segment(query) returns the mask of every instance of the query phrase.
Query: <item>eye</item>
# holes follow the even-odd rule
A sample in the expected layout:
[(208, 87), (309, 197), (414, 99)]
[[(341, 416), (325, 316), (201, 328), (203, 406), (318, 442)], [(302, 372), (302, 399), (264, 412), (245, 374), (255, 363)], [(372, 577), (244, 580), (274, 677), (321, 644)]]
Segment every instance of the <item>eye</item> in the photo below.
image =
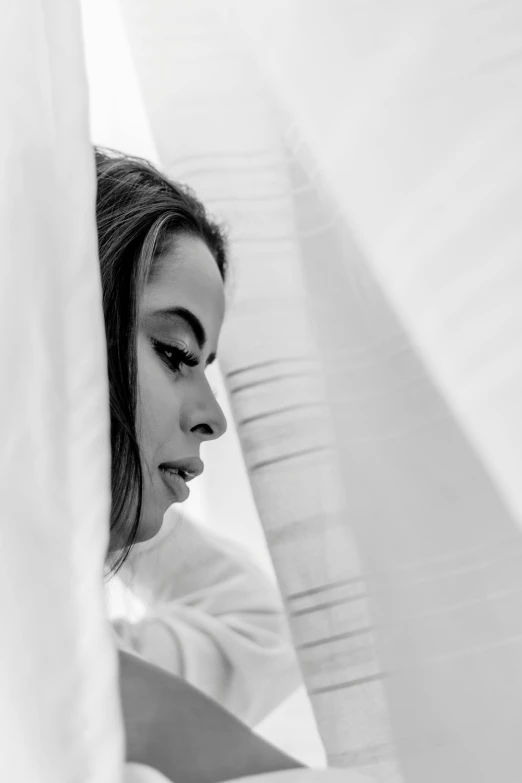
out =
[(180, 371), (183, 366), (190, 367), (196, 367), (199, 362), (199, 357), (195, 354), (184, 347), (175, 346), (152, 339), (153, 348), (159, 357), (167, 366), (170, 370), (176, 373)]

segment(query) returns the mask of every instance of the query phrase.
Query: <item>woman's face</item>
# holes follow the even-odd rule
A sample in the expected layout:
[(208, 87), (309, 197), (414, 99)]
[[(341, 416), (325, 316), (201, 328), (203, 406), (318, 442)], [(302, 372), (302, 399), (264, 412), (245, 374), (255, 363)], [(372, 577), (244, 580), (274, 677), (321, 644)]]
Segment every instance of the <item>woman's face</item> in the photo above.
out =
[(200, 449), (202, 442), (220, 437), (226, 431), (226, 421), (206, 378), (205, 371), (216, 355), (218, 339), (224, 315), (224, 286), (216, 261), (204, 242), (187, 234), (175, 238), (168, 249), (157, 262), (155, 275), (145, 288), (139, 307), (137, 353), (138, 377), (138, 404), (137, 429), (143, 468), (143, 501), (138, 540), (143, 541), (153, 537), (161, 527), (164, 513), (171, 504), (185, 500), (188, 495), (187, 481), (201, 472)]

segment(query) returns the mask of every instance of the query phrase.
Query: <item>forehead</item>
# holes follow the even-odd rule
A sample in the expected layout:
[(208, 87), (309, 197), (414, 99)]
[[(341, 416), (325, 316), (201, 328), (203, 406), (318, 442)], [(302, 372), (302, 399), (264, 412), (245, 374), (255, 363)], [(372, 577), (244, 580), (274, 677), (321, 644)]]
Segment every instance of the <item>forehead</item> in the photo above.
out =
[(152, 279), (145, 287), (140, 305), (140, 314), (145, 317), (152, 315), (157, 311), (179, 306), (191, 311), (201, 321), (210, 340), (216, 340), (224, 317), (225, 301), (223, 281), (215, 259), (203, 240), (185, 235), (175, 237), (170, 246), (156, 262), (157, 266)]

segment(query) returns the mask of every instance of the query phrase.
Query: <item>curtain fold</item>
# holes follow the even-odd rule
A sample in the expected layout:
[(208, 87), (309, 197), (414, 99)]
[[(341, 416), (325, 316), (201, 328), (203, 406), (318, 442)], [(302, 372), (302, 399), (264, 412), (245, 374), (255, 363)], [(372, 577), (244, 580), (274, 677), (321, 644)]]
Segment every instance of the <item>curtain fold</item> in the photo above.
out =
[(4, 6), (0, 28), (0, 93), (2, 104), (0, 124), (0, 231), (3, 247), (0, 269), (0, 353), (3, 369), (0, 415), (2, 438), (0, 485), (2, 516), (0, 528), (0, 612), (4, 629), (0, 649), (0, 780), (12, 783), (119, 782), (123, 767), (123, 740), (116, 677), (116, 656), (106, 617), (103, 584), (103, 563), (107, 545), (110, 496), (109, 430), (105, 346), (94, 211), (95, 177), (90, 141), (79, 10), (75, 1), (58, 0), (48, 3), (22, 0)]
[(256, 63), (287, 112), (363, 251), (367, 262), (382, 285), (462, 427), (499, 489), (515, 520), (522, 525), (522, 491), (519, 479), (522, 467), (520, 391), (522, 387), (522, 360), (517, 340), (522, 328), (522, 316), (518, 303), (522, 274), (519, 261), (521, 238), (519, 215), (522, 166), (519, 144), (522, 120), (519, 97), (522, 78), (522, 9), (517, 3), (469, 0), (411, 3), (401, 0), (383, 5), (375, 0), (363, 4), (330, 0), (320, 5), (314, 0), (259, 3), (228, 0), (220, 6), (230, 28)]
[(221, 362), (256, 502), (285, 600), (304, 676), (331, 765), (360, 769), (377, 781), (519, 781), (522, 771), (519, 724), (522, 711), (522, 557), (519, 430), (522, 425), (520, 266), (521, 157), (519, 153), (522, 19), (516, 3), (418, 3), (290, 2), (195, 2), (122, 0), (121, 7), (158, 154), (168, 175), (191, 184), (214, 212), (230, 223), (234, 259), (233, 290), (221, 348)]

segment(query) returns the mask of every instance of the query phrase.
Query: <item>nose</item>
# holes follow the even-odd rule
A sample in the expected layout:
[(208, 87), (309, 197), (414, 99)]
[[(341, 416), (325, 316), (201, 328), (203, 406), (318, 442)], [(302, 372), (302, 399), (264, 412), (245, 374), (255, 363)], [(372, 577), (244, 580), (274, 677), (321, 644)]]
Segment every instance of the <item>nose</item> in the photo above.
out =
[(197, 436), (200, 441), (205, 441), (214, 440), (222, 436), (226, 432), (227, 426), (227, 421), (223, 412), (213, 392), (205, 375), (203, 375), (197, 390), (191, 397), (190, 403), (187, 407), (186, 412), (185, 427), (192, 433)]

